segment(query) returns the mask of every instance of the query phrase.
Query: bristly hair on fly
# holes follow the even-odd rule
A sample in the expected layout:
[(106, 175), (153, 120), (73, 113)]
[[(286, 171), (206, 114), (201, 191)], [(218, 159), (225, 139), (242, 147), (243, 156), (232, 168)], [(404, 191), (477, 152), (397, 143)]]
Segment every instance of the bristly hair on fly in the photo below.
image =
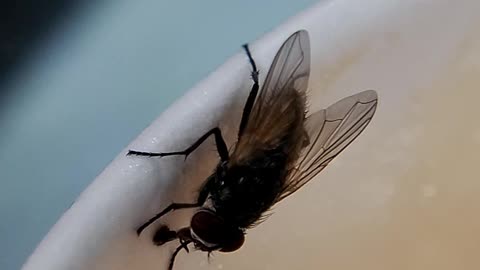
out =
[(210, 253), (213, 251), (232, 252), (240, 248), (244, 243), (246, 230), (257, 225), (271, 214), (270, 210), (275, 204), (289, 196), (305, 185), (317, 175), (365, 129), (375, 113), (378, 101), (377, 93), (372, 90), (364, 91), (342, 99), (327, 108), (308, 115), (307, 96), (308, 81), (310, 73), (310, 43), (307, 31), (301, 30), (292, 34), (279, 49), (271, 65), (261, 89), (259, 85), (257, 68), (248, 46), (243, 45), (252, 68), (253, 85), (244, 107), (239, 129), (237, 142), (231, 149), (227, 148), (220, 129), (216, 127), (208, 131), (189, 147), (181, 151), (161, 153), (143, 152), (130, 150), (127, 155), (158, 157), (181, 155), (186, 157), (213, 134), (220, 160), (214, 171), (206, 180), (200, 189), (197, 198), (194, 202), (173, 203), (136, 229), (139, 235), (143, 230), (170, 211), (188, 208), (198, 208), (190, 220), (190, 226), (173, 231), (164, 224), (154, 233), (153, 242), (158, 245), (177, 239), (181, 242), (170, 258), (169, 270), (173, 268), (175, 257), (183, 249), (189, 252), (188, 245), (193, 244), (196, 249)]

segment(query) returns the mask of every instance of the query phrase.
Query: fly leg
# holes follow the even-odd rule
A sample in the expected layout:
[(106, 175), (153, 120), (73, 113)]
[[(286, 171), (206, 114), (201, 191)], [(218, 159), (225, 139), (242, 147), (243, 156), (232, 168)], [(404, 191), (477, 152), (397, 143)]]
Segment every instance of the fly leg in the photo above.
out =
[[(161, 157), (175, 155), (185, 155), (185, 159), (192, 152), (202, 144), (210, 135), (214, 134), (218, 153), (222, 161), (226, 161), (229, 159), (229, 155), (227, 147), (221, 133), (220, 129), (217, 127), (212, 129), (206, 133), (201, 137), (190, 147), (183, 151), (164, 153), (155, 153), (134, 151), (130, 150), (127, 155), (135, 155), (153, 157)], [(138, 228), (137, 233), (139, 236), (143, 230), (167, 213), (174, 210), (191, 208), (200, 207), (205, 201), (208, 195), (209, 190), (207, 187), (209, 182), (207, 182), (204, 187), (201, 191), (197, 200), (195, 203), (173, 203), (160, 212)]]
[(186, 149), (182, 151), (171, 152), (161, 153), (143, 152), (131, 150), (128, 151), (127, 156), (132, 155), (152, 157), (161, 157), (179, 155), (184, 155), (185, 159), (204, 142), (207, 138), (213, 134), (215, 138), (216, 145), (218, 153), (222, 161), (227, 161), (229, 157), (228, 149), (224, 140), (222, 136), (221, 131), (217, 126), (209, 131), (199, 138), (196, 142)]
[(204, 203), (202, 202), (198, 202), (194, 203), (173, 203), (171, 204), (162, 211), (137, 228), (136, 233), (137, 231), (137, 235), (140, 235), (144, 229), (151, 225), (153, 223), (158, 219), (160, 218), (169, 212), (174, 210), (192, 208), (199, 207)]
[(238, 134), (238, 138), (240, 138), (243, 133), (246, 126), (248, 122), (250, 114), (252, 110), (259, 88), (258, 76), (259, 72), (254, 61), (249, 49), (248, 44), (244, 44), (243, 47), (248, 57), (250, 63), (252, 67), (251, 77), (254, 83), (250, 92), (243, 110), (242, 117), (240, 125)]
[(182, 243), (181, 243), (179, 247), (178, 246), (172, 255), (170, 259), (169, 268), (167, 269), (172, 270), (173, 270), (174, 262), (176, 257), (181, 250), (184, 249), (188, 251), (187, 245), (191, 243), (191, 241), (186, 241)]
[[(168, 242), (172, 241), (176, 239), (179, 239), (180, 243), (183, 244), (190, 241), (193, 241), (191, 235), (190, 231), (190, 227), (186, 227), (179, 230), (180, 231), (176, 231), (170, 230), (170, 228), (166, 225), (162, 225), (155, 233), (153, 237), (153, 242), (158, 246), (160, 246)], [(188, 253), (189, 251), (188, 247), (185, 246), (185, 249)]]
[(176, 232), (169, 229), (165, 224), (164, 226), (160, 227), (158, 231), (156, 232), (153, 240), (156, 245), (162, 245), (167, 242), (171, 241), (178, 238), (180, 242), (180, 244), (176, 249), (172, 255), (170, 259), (169, 270), (172, 270), (175, 259), (178, 253), (184, 248), (189, 253), (188, 245), (193, 241), (190, 234), (190, 227), (183, 228)]
[[(211, 188), (214, 183), (215, 178), (210, 178), (203, 186), (200, 191), (199, 195), (195, 203), (171, 203), (170, 205), (143, 224), (136, 229), (137, 235), (141, 235), (142, 231), (152, 224), (157, 220), (166, 214), (172, 211), (180, 209), (194, 208), (202, 206), (205, 202), (207, 198)], [(159, 236), (163, 238), (167, 239), (171, 237)], [(168, 227), (164, 226), (168, 229), (169, 231)], [(168, 240), (170, 241), (174, 239)]]

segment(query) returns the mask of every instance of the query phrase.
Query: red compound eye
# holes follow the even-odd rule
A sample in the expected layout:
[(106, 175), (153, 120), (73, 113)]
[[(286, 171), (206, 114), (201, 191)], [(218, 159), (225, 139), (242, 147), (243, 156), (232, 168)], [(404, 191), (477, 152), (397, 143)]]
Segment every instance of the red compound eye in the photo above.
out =
[(244, 242), (244, 234), (240, 229), (229, 226), (218, 216), (213, 211), (205, 210), (201, 210), (192, 217), (191, 224), (191, 228), (197, 237), (206, 244), (210, 244), (213, 246), (218, 246), (219, 250), (223, 252), (231, 252), (240, 248)]

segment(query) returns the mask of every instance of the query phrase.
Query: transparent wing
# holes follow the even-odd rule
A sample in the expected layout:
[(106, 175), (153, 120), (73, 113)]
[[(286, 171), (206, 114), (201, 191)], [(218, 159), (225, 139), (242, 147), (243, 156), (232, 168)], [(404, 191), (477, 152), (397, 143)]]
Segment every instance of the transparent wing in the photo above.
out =
[(310, 143), (302, 152), (296, 164), (292, 169), (280, 195), (276, 201), (277, 202), (289, 196), (307, 183), (312, 179), (321, 171), (341, 152), (364, 130), (371, 120), (377, 107), (378, 99), (376, 92), (372, 90), (368, 90), (348, 97), (343, 99), (323, 110), (318, 111), (307, 118), (305, 125), (309, 137)]
[(274, 99), (281, 97), (280, 93), (284, 91), (295, 91), (305, 93), (307, 89), (310, 70), (310, 46), (308, 33), (304, 30), (300, 30), (291, 35), (283, 44), (275, 56), (261, 90), (255, 102), (251, 115), (253, 116), (250, 122), (254, 124), (256, 119), (262, 117), (262, 110), (270, 104)]
[(282, 137), (293, 125), (303, 124), (305, 109), (305, 95), (307, 88), (310, 69), (310, 51), (308, 34), (304, 29), (291, 35), (283, 44), (275, 56), (261, 90), (256, 99), (244, 130), (236, 145), (235, 149), (231, 156), (231, 163), (240, 162), (252, 156), (257, 151), (274, 147)]
[(266, 98), (263, 98), (274, 94), (276, 92), (291, 88), (296, 90), (305, 92), (307, 89), (310, 70), (310, 46), (308, 33), (304, 30), (302, 30), (294, 33), (287, 39), (279, 50), (273, 61), (270, 69), (265, 80), (258, 100), (260, 102)]

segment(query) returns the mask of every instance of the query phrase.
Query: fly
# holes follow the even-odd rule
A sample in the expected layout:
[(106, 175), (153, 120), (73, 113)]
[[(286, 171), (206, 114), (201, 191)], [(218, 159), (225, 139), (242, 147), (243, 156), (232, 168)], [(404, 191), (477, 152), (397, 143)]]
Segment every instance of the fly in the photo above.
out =
[(189, 252), (188, 245), (193, 244), (195, 249), (210, 253), (214, 251), (232, 252), (240, 248), (244, 243), (246, 230), (256, 226), (267, 217), (266, 213), (277, 203), (295, 192), (306, 184), (320, 172), (366, 128), (375, 113), (378, 101), (376, 92), (372, 90), (361, 92), (343, 99), (324, 109), (308, 115), (306, 95), (310, 70), (310, 50), (308, 31), (300, 30), (291, 35), (279, 49), (271, 65), (260, 92), (259, 89), (258, 71), (247, 44), (243, 45), (252, 69), (251, 74), (253, 85), (245, 104), (239, 128), (237, 142), (231, 149), (227, 148), (220, 129), (216, 127), (208, 131), (189, 147), (182, 151), (160, 153), (142, 152), (130, 150), (127, 155), (158, 157), (181, 155), (186, 157), (211, 136), (214, 136), (220, 160), (214, 171), (205, 181), (199, 191), (197, 199), (193, 202), (173, 203), (136, 229), (139, 236), (144, 229), (169, 212), (180, 209), (198, 208), (191, 219), (190, 226), (174, 231), (163, 225), (156, 232), (153, 238), (154, 243), (160, 245), (179, 238), (180, 244), (171, 256), (169, 270), (173, 269), (175, 257), (183, 249)]

